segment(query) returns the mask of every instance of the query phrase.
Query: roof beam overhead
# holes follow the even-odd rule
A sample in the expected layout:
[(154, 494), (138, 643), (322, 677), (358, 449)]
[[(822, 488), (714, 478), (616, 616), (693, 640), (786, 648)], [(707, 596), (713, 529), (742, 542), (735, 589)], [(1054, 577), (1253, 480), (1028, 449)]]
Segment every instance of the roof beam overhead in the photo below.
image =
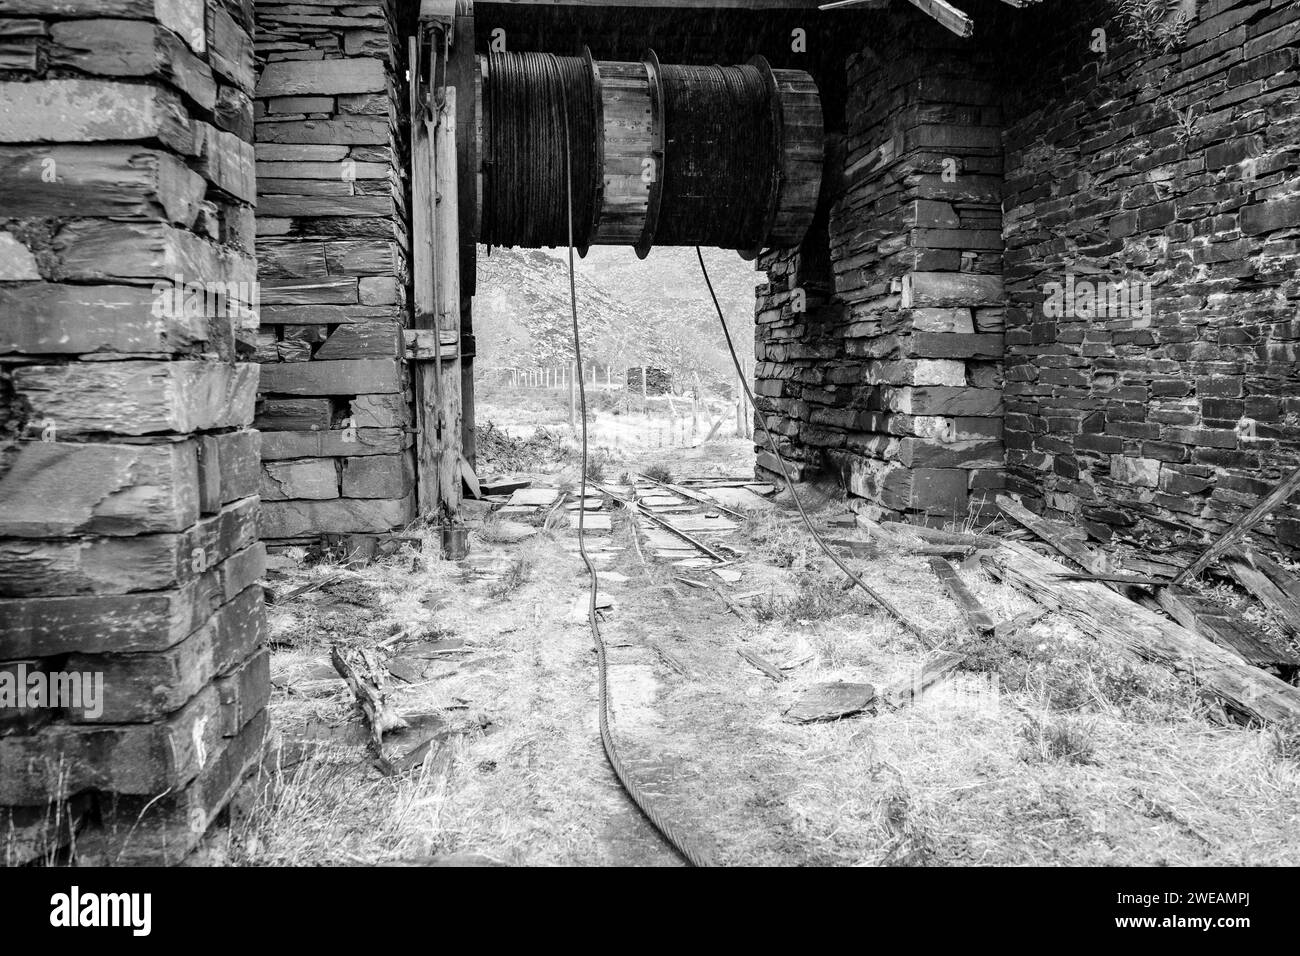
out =
[[(685, 9), (793, 10), (816, 10), (822, 0), (475, 0), (476, 6), (575, 6), (598, 7), (631, 7)], [(882, 4), (886, 0), (871, 0)]]
[[(974, 34), (974, 24), (970, 17), (944, 0), (908, 0), (915, 6), (960, 37), (969, 38)], [(879, 9), (883, 4), (878, 0), (832, 0), (819, 4), (819, 9), (825, 11), (852, 7), (857, 8)], [(1004, 2), (1017, 7), (1036, 2), (1038, 0), (1004, 0)]]

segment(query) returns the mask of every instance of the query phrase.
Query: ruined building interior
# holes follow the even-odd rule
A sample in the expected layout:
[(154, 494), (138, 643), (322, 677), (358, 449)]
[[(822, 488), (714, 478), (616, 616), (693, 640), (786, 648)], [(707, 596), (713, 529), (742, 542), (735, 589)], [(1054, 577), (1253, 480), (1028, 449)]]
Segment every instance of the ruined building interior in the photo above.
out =
[[(324, 543), (359, 561), (382, 560), (421, 527), (460, 524), (494, 469), (480, 454), (475, 299), (481, 259), (504, 247), (564, 248), (576, 209), (576, 246), (723, 248), (752, 262), (756, 292), (753, 321), (754, 485), (833, 498), (854, 529), (915, 529), (927, 546), (993, 552), (970, 532), (1000, 523), (1024, 539), (1057, 536), (1057, 569), (1104, 580), (1020, 584), (1073, 620), (1114, 598), (1141, 618), (1116, 640), (1143, 659), (1193, 673), (1240, 724), (1275, 727), (1300, 718), (1300, 577), (1300, 6), (1290, 0), (1184, 0), (1146, 5), (1096, 0), (865, 0), (820, 6), (810, 0), (0, 0), (0, 672), (102, 674), (101, 712), (42, 706), (0, 710), (0, 831), (8, 864), (69, 853), (87, 862), (178, 862), (189, 857), (264, 762), (276, 730), (267, 559)], [(1270, 625), (1262, 638), (1187, 589), (1214, 562), (1261, 602)], [(1144, 541), (1148, 558), (1118, 571), (1097, 554)], [(928, 578), (933, 600), (950, 600), (942, 568)], [(1037, 569), (1031, 548), (999, 580)]]

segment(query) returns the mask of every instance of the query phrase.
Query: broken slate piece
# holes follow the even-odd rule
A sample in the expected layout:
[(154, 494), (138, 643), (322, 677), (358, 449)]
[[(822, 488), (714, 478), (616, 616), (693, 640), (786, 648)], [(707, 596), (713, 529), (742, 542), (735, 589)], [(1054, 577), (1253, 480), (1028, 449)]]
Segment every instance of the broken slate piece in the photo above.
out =
[(841, 682), (828, 682), (814, 685), (806, 689), (794, 703), (785, 712), (786, 718), (797, 723), (808, 723), (835, 720), (856, 714), (864, 710), (876, 696), (873, 684)]

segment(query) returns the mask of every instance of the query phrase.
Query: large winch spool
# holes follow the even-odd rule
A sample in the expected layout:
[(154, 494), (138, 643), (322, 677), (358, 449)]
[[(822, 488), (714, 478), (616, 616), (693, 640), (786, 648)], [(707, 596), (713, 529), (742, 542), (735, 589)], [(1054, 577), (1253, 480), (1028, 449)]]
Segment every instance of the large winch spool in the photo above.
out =
[(652, 51), (639, 62), (596, 62), (586, 50), (581, 58), (532, 53), (496, 53), (481, 57), (477, 88), (480, 169), (478, 187), (478, 240), (490, 246), (564, 246), (568, 241), (566, 194), (565, 120), (567, 114), (573, 201), (574, 243), (584, 253), (589, 245), (632, 245), (643, 258), (653, 246), (706, 246), (734, 249), (751, 256), (764, 248), (788, 248), (801, 243), (816, 213), (823, 161), (823, 130), (820, 97), (811, 76), (799, 70), (775, 70), (761, 57), (741, 66), (663, 66)]

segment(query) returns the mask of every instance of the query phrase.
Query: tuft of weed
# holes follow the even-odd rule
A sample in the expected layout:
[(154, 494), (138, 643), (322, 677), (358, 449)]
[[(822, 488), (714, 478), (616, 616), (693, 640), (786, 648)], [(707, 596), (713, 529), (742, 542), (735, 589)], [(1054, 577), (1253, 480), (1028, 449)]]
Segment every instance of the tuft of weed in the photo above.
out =
[(664, 483), (673, 483), (673, 476), (671, 472), (666, 466), (655, 464), (647, 467), (641, 470), (641, 474), (647, 478), (656, 481)]
[(482, 542), (493, 544), (508, 544), (515, 542), (515, 537), (502, 531), (501, 528), (503, 520), (498, 512), (492, 512), (485, 517), (475, 531)]
[(753, 609), (756, 617), (763, 623), (778, 620), (789, 622), (813, 620), (824, 620), (848, 614), (868, 613), (873, 607), (856, 588), (846, 590), (840, 581), (815, 574), (804, 574), (798, 578), (795, 594), (788, 597), (773, 595), (761, 596), (754, 601)]
[(531, 578), (533, 567), (532, 559), (520, 556), (513, 559), (497, 581), (492, 582), (489, 586), (487, 592), (489, 597), (498, 598), (509, 596), (525, 585)]
[(1074, 764), (1095, 764), (1095, 723), (1077, 718), (1031, 715), (1021, 730), (1021, 735), (1025, 742), (1022, 752), (1022, 758), (1029, 763), (1061, 761)]
[(1274, 726), (1271, 731), (1270, 738), (1271, 751), (1276, 760), (1300, 763), (1300, 719), (1293, 719)]
[(902, 781), (894, 781), (882, 795), (876, 809), (877, 825), (890, 838), (882, 864), (895, 866), (925, 866), (935, 857), (938, 845), (931, 818)]
[(1118, 0), (1117, 7), (1127, 35), (1135, 40), (1143, 49), (1154, 52), (1169, 53), (1176, 49), (1184, 38), (1194, 17), (1184, 0)]
[(751, 512), (743, 523), (741, 531), (751, 545), (776, 567), (806, 569), (820, 553), (815, 543), (802, 526), (784, 518), (774, 508)]

